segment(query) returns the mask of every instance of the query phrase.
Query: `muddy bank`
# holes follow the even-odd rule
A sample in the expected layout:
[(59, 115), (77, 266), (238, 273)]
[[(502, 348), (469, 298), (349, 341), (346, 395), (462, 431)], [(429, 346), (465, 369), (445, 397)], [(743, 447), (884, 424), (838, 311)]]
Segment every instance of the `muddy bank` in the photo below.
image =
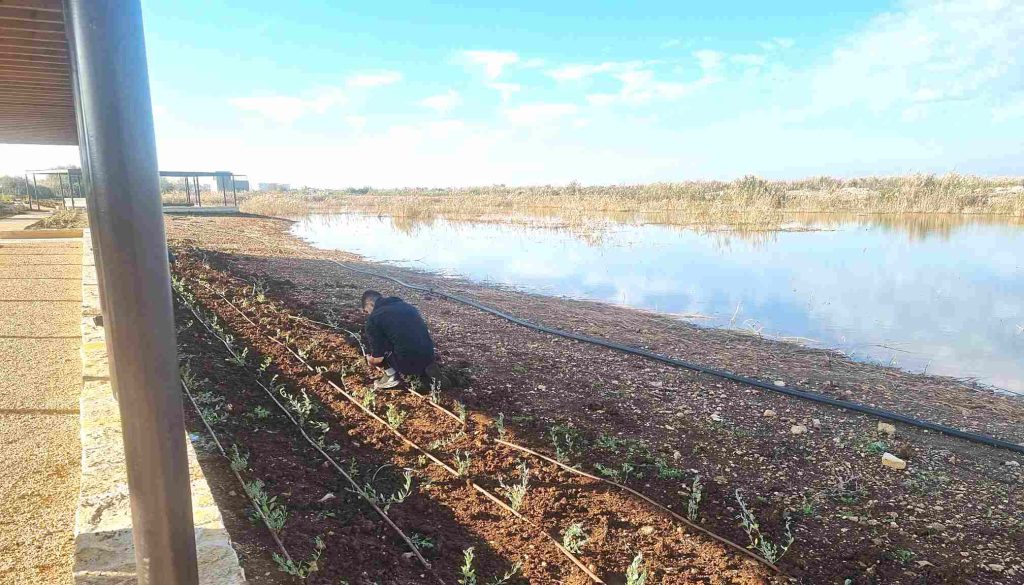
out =
[[(693, 480), (698, 474), (705, 486), (699, 512), (701, 522), (738, 540), (747, 538), (737, 522), (737, 489), (758, 515), (764, 530), (778, 539), (788, 514), (796, 541), (780, 565), (804, 582), (903, 583), (932, 582), (1020, 583), (1024, 529), (1019, 509), (1023, 489), (1020, 456), (898, 426), (894, 438), (878, 431), (877, 420), (770, 394), (609, 351), (532, 332), (466, 307), (398, 290), (376, 278), (357, 276), (329, 263), (296, 253), (299, 248), (323, 257), (356, 260), (344, 254), (312, 250), (289, 236), (284, 221), (240, 218), (175, 218), (168, 222), (172, 244), (198, 244), (233, 274), (270, 281), (273, 294), (312, 316), (333, 316), (357, 323), (356, 300), (365, 287), (401, 295), (418, 304), (432, 326), (444, 363), (463, 371), (469, 383), (451, 394), (473, 408), (494, 416), (503, 412), (509, 425), (552, 453), (551, 431), (579, 434), (578, 448), (613, 473), (631, 467), (627, 480), (669, 504), (685, 507)], [(717, 330), (704, 330), (655, 315), (594, 303), (543, 298), (446, 279), (445, 287), (543, 323), (639, 345), (701, 363), (883, 407), (1020, 442), (1024, 409), (1020, 401), (970, 388), (954, 380), (915, 375), (845, 360), (834, 354)], [(881, 452), (893, 452), (909, 461), (903, 472), (881, 467)], [(374, 266), (416, 280), (430, 276)]]

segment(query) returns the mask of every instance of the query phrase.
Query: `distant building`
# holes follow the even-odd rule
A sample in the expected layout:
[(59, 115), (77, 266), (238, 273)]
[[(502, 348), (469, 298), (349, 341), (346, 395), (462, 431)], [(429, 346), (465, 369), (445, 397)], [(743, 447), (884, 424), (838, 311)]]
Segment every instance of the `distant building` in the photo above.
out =
[(287, 191), (291, 190), (290, 184), (279, 183), (260, 182), (258, 185), (260, 191)]

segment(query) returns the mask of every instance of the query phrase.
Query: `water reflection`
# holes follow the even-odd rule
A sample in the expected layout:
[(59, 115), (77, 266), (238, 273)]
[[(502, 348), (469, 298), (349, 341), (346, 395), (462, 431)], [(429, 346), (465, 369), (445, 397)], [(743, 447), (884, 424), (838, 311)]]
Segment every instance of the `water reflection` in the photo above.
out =
[(441, 219), (409, 225), (389, 218), (344, 215), (310, 217), (296, 224), (293, 232), (318, 246), (351, 251), (373, 259), (550, 294), (604, 301), (671, 314), (705, 325), (751, 329), (770, 336), (800, 338), (814, 345), (840, 349), (860, 359), (891, 363), (909, 370), (972, 378), (1013, 391), (1024, 391), (1024, 283), (1020, 262), (1024, 255), (1024, 228), (981, 220), (870, 216), (844, 219), (809, 217), (793, 220), (779, 231), (681, 229), (677, 226), (604, 224), (588, 239), (566, 226), (463, 222)]

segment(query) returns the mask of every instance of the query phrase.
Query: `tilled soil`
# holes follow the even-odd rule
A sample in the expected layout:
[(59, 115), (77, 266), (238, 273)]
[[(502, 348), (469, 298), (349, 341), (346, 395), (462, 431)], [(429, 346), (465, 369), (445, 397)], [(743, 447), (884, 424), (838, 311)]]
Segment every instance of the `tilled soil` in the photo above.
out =
[[(363, 448), (372, 448), (376, 459), (391, 457), (378, 470), (394, 465), (408, 469), (426, 483), (411, 500), (395, 506), (392, 518), (401, 525), (421, 527), (434, 543), (446, 543), (445, 551), (456, 554), (473, 545), (483, 574), (504, 575), (509, 567), (501, 567), (501, 559), (514, 559), (530, 583), (587, 583), (587, 577), (544, 538), (544, 533), (556, 535), (576, 521), (593, 531), (585, 555), (589, 570), (611, 583), (623, 582), (625, 569), (638, 552), (645, 552), (651, 583), (767, 583), (773, 572), (742, 554), (742, 548), (730, 550), (704, 536), (689, 532), (664, 513), (652, 512), (608, 484), (537, 464), (534, 470), (535, 483), (520, 513), (533, 522), (522, 522), (477, 495), (466, 480), (441, 473), (410, 457), (411, 453), (388, 430), (361, 413), (348, 401), (338, 399), (339, 389), (324, 381), (335, 374), (349, 391), (366, 395), (369, 370), (359, 366), (361, 355), (338, 334), (309, 328), (289, 318), (268, 299), (257, 302), (244, 281), (240, 285), (182, 253), (175, 261), (175, 272), (203, 305), (213, 311), (229, 329), (255, 351), (249, 355), (260, 363), (268, 357), (266, 371), (294, 384), (293, 393), (311, 391), (326, 406), (331, 425), (351, 426), (346, 434)], [(469, 458), (465, 477), (498, 493), (505, 488), (489, 473), (494, 469), (512, 469), (522, 457), (520, 452), (488, 445), (485, 428), (492, 425), (468, 417), (465, 427), (451, 415), (445, 415), (412, 394), (388, 393), (367, 407), (389, 415), (396, 409), (407, 416), (399, 425), (404, 435), (455, 463), (459, 456)], [(264, 478), (272, 495), (277, 481), (287, 481), (287, 504), (302, 510), (327, 490), (324, 482), (303, 477), (306, 471), (295, 465), (266, 468), (253, 466), (254, 477)], [(252, 402), (244, 398), (224, 406), (226, 420), (241, 421), (235, 435), (246, 450), (258, 449), (261, 462), (277, 460), (279, 451), (252, 437), (245, 415)], [(329, 526), (311, 525), (305, 515), (290, 524), (287, 534), (294, 540), (302, 535), (310, 542), (318, 534), (336, 535), (327, 518), (318, 518)], [(360, 573), (349, 566), (334, 567), (335, 556), (324, 554), (314, 580)], [(307, 354), (311, 366), (325, 369), (313, 374), (280, 343), (265, 337), (269, 332)], [(439, 575), (456, 576), (457, 559), (440, 559), (435, 568)], [(359, 541), (334, 543), (324, 538), (329, 551), (363, 546)], [(474, 543), (451, 532), (473, 532), (485, 538)], [(448, 519), (427, 513), (430, 504), (450, 512)], [(344, 451), (340, 443), (330, 443), (336, 436), (327, 431), (322, 440)], [(249, 320), (239, 314), (227, 299), (251, 313)], [(387, 494), (376, 484), (376, 471), (370, 481), (376, 491)], [(386, 569), (389, 561), (376, 558), (377, 567)], [(227, 397), (231, 389), (219, 388), (216, 396)], [(418, 582), (397, 577), (393, 582)]]
[[(271, 296), (309, 317), (359, 323), (358, 296), (366, 287), (399, 294), (418, 304), (433, 330), (448, 377), (459, 382), (445, 394), (492, 418), (502, 413), (515, 440), (552, 455), (552, 430), (571, 463), (616, 477), (678, 511), (685, 512), (694, 478), (704, 483), (698, 514), (701, 524), (736, 541), (748, 542), (737, 522), (737, 490), (773, 542), (783, 537), (785, 518), (790, 518), (795, 541), (779, 566), (805, 583), (1024, 583), (1024, 519), (1020, 511), (1024, 478), (1019, 455), (899, 425), (894, 436), (877, 431), (878, 419), (805, 402), (524, 329), (471, 308), (400, 290), (377, 278), (353, 274), (321, 258), (359, 262), (349, 255), (314, 250), (288, 236), (285, 222), (252, 218), (176, 218), (168, 226), (174, 244), (196, 244), (208, 250), (209, 263), (247, 279), (267, 280)], [(836, 354), (721, 331), (696, 328), (661, 316), (601, 304), (539, 297), (447, 279), (441, 285), (539, 322), (651, 348), (690, 360), (894, 410), (1019, 442), (1024, 434), (1024, 403), (952, 380), (911, 374), (849, 361)], [(423, 283), (435, 277), (362, 262), (364, 266)], [(881, 452), (893, 452), (909, 461), (906, 471), (881, 467)], [(480, 470), (512, 479), (516, 460), (507, 455), (499, 465)], [(549, 466), (530, 464), (536, 478), (548, 478)], [(545, 509), (544, 490), (537, 490), (536, 514)], [(608, 559), (621, 565), (623, 554)]]

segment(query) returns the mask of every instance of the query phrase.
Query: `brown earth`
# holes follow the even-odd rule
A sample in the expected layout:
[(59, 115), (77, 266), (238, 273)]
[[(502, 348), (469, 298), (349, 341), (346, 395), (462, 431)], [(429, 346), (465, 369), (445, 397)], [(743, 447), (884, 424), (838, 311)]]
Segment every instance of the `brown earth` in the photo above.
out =
[[(684, 511), (694, 476), (705, 484), (699, 519), (703, 525), (744, 544), (747, 535), (737, 526), (736, 489), (760, 518), (762, 529), (777, 540), (785, 516), (792, 517), (795, 543), (779, 566), (805, 583), (1024, 583), (1024, 519), (1020, 511), (1024, 479), (1019, 455), (899, 425), (894, 438), (878, 433), (877, 419), (789, 398), (602, 349), (537, 333), (449, 301), (400, 290), (377, 278), (356, 275), (323, 259), (336, 258), (420, 282), (438, 281), (434, 276), (368, 263), (347, 254), (315, 250), (287, 235), (288, 223), (269, 219), (226, 218), (174, 218), (167, 229), (173, 245), (197, 245), (209, 251), (209, 262), (243, 278), (269, 281), (271, 296), (312, 317), (358, 324), (357, 298), (365, 287), (402, 295), (419, 305), (433, 330), (446, 371), (469, 382), (447, 392), (475, 411), (493, 416), (502, 413), (518, 440), (550, 452), (552, 429), (566, 451), (565, 436), (573, 435), (576, 445), (567, 456), (576, 464), (621, 471), (624, 462), (632, 466), (627, 482), (665, 504)], [(782, 380), (797, 387), (878, 406), (1019, 442), (1024, 434), (1024, 402), (950, 379), (916, 375), (847, 360), (836, 354), (724, 331), (697, 328), (662, 316), (602, 304), (541, 297), (444, 278), (442, 286), (539, 322), (608, 338), (767, 380)], [(909, 461), (902, 472), (880, 466), (881, 451), (892, 451)], [(792, 434), (793, 425), (805, 425), (807, 432)]]

